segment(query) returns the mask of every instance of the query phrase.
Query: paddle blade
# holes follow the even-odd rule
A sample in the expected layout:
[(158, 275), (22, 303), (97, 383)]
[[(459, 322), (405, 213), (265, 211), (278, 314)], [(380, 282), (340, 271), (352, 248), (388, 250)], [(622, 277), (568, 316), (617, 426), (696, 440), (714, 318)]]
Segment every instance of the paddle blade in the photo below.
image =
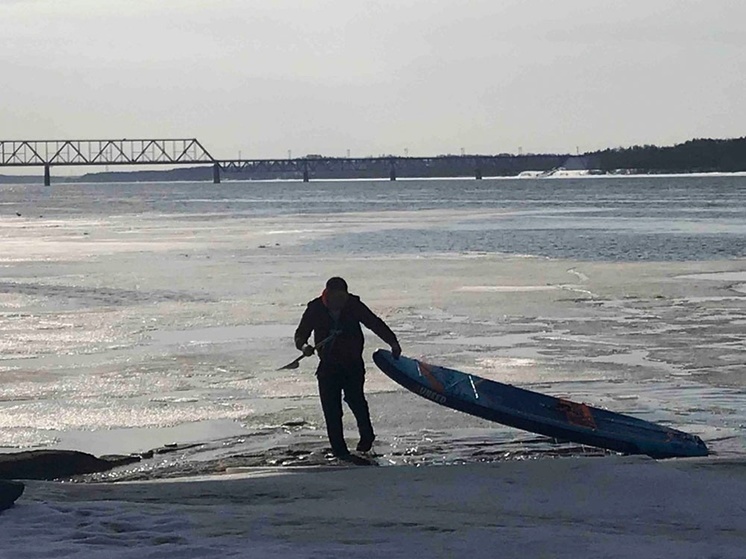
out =
[(302, 361), (303, 355), (292, 362), (276, 370), (279, 370), (277, 371), (284, 370), (290, 370), (297, 369), (299, 366), (301, 359)]

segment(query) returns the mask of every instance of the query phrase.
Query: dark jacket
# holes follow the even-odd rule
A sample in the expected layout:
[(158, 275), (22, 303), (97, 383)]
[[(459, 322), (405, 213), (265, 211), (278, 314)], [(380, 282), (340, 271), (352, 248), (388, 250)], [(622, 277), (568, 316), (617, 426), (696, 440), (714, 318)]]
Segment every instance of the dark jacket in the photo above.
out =
[(356, 296), (351, 294), (341, 312), (338, 321), (335, 322), (321, 297), (315, 299), (309, 302), (295, 333), (295, 344), (299, 350), (306, 344), (312, 331), (314, 335), (314, 346), (335, 332), (336, 336), (317, 351), (320, 358), (319, 372), (336, 368), (364, 368), (363, 361), (364, 337), (360, 324), (365, 325), (389, 345), (398, 344), (396, 336), (380, 317), (376, 315)]

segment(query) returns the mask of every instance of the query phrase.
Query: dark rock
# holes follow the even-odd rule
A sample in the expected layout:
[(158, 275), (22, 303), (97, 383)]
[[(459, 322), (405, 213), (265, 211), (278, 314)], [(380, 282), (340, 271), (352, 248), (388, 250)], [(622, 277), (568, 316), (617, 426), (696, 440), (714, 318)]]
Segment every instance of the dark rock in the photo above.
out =
[(12, 506), (17, 499), (21, 496), (24, 491), (25, 487), (22, 483), (11, 481), (0, 480), (0, 512)]
[(287, 453), (289, 457), (293, 457), (294, 458), (307, 456), (311, 454), (312, 454), (312, 452), (308, 450), (298, 449), (288, 449)]
[(138, 462), (142, 459), (139, 455), (135, 454), (122, 455), (116, 454), (112, 454), (110, 455), (103, 455), (99, 456), (99, 459), (108, 462), (115, 463), (118, 465), (126, 465), (132, 463)]
[(85, 474), (104, 472), (116, 467), (138, 462), (141, 458), (134, 456), (118, 456), (98, 458), (92, 455), (77, 451), (55, 450), (37, 450), (10, 454), (0, 454), (0, 479), (24, 479), (51, 480)]
[(161, 447), (152, 450), (153, 453), (157, 455), (172, 453), (179, 451), (185, 450), (202, 446), (200, 443), (186, 444), (168, 443)]

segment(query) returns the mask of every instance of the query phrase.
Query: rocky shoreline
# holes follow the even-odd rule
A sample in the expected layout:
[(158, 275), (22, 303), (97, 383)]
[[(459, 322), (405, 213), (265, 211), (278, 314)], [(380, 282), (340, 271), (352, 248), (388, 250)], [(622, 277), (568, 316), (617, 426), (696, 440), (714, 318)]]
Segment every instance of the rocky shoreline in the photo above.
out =
[(159, 454), (164, 454), (182, 450), (193, 445), (183, 445), (171, 444), (139, 454), (96, 456), (80, 451), (44, 449), (4, 454), (0, 454), (0, 511), (10, 508), (23, 493), (25, 488), (24, 484), (17, 480), (53, 481), (72, 478), (83, 475), (104, 473), (119, 467), (137, 463)]
[(0, 480), (32, 480), (51, 481), (69, 478), (77, 476), (107, 472), (115, 468), (140, 462), (158, 455), (175, 452), (199, 445), (188, 445), (170, 444), (138, 454), (122, 455), (106, 455), (98, 457), (88, 453), (79, 451), (50, 449), (26, 451), (4, 454), (0, 454)]
[(111, 456), (97, 457), (84, 452), (63, 450), (35, 450), (9, 454), (0, 455), (0, 479), (37, 480), (54, 480), (78, 475), (103, 472), (110, 470), (116, 467), (137, 462), (142, 458), (138, 456)]

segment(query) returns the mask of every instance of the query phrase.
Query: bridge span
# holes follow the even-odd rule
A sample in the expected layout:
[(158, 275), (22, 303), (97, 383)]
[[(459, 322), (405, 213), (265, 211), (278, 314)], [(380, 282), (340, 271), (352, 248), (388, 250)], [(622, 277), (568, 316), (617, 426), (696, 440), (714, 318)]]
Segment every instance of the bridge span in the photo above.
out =
[(27, 167), (44, 167), (44, 185), (51, 185), (51, 168), (55, 166), (83, 167), (90, 166), (211, 166), (213, 182), (219, 184), (224, 173), (239, 178), (295, 178), (307, 182), (313, 178), (387, 178), (393, 181), (400, 177), (424, 178), (458, 176), (472, 176), (477, 179), (487, 176), (516, 175), (525, 170), (550, 170), (561, 166), (569, 157), (560, 155), (448, 155), (429, 157), (410, 157), (388, 156), (359, 158), (312, 156), (282, 159), (220, 159), (215, 157), (196, 139), (123, 139), (94, 140), (0, 140), (0, 168)]

